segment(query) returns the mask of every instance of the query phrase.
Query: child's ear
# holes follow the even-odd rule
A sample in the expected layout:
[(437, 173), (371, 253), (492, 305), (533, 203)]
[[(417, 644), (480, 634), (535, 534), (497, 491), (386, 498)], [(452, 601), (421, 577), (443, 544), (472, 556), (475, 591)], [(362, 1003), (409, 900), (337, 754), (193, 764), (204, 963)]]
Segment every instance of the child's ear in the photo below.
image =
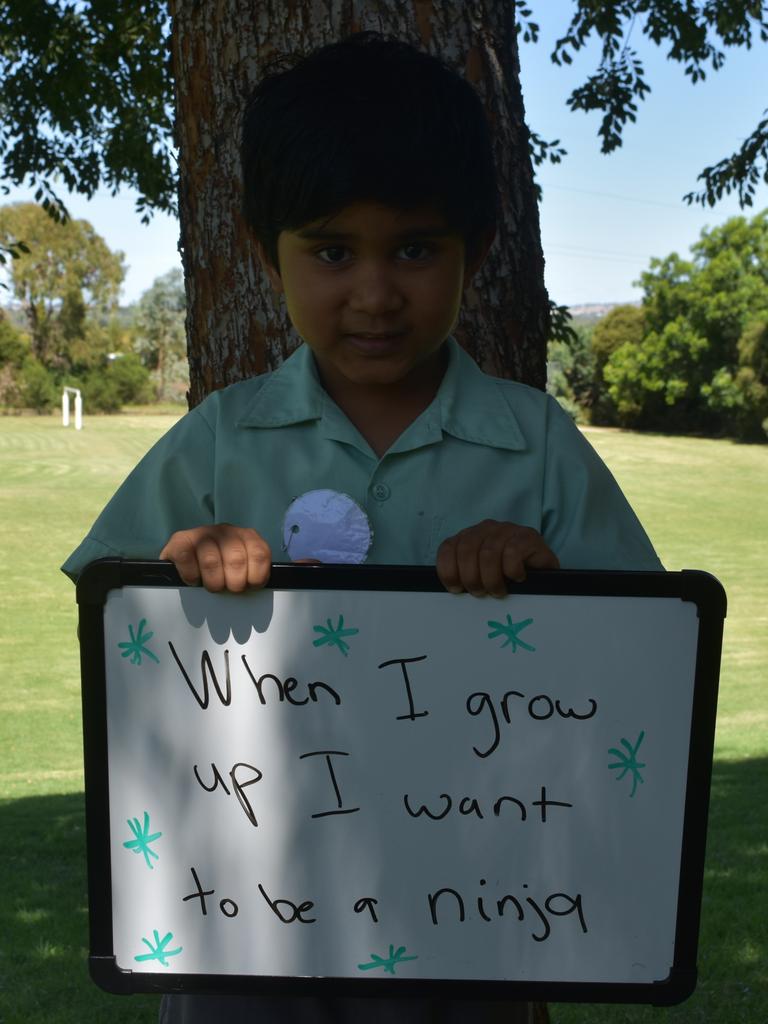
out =
[(468, 287), (474, 276), (479, 270), (485, 259), (495, 238), (496, 231), (495, 227), (488, 230), (478, 241), (477, 248), (473, 251), (472, 255), (467, 257), (465, 264), (463, 287)]
[(279, 272), (270, 260), (262, 243), (258, 242), (256, 244), (257, 255), (264, 271), (267, 275), (273, 290), (278, 293), (283, 293), (283, 288), (282, 281)]

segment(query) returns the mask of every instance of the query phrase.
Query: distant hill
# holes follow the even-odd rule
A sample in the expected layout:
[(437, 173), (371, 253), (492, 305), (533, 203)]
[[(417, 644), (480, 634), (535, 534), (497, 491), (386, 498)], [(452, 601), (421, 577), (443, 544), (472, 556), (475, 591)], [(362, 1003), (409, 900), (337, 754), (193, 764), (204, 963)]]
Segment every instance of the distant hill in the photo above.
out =
[(638, 300), (633, 302), (613, 303), (596, 303), (576, 305), (569, 307), (569, 312), (572, 320), (578, 324), (584, 326), (588, 326), (594, 324), (614, 308), (620, 305), (627, 305), (640, 306), (641, 302)]

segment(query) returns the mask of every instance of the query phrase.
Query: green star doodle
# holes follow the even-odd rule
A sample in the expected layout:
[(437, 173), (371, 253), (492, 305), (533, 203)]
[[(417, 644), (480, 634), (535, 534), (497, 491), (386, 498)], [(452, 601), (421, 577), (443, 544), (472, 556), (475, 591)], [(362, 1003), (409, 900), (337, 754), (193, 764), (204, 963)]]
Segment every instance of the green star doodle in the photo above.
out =
[(160, 831), (150, 835), (149, 814), (145, 810), (143, 824), (141, 825), (138, 818), (130, 819), (126, 821), (134, 836), (133, 840), (124, 841), (123, 846), (137, 854), (143, 854), (146, 865), (152, 870), (154, 866), (149, 858), (159, 859), (159, 855), (149, 846), (163, 835)]
[(182, 951), (183, 946), (170, 950), (166, 948), (173, 936), (169, 931), (161, 941), (158, 930), (153, 931), (155, 946), (146, 938), (142, 938), (142, 942), (147, 946), (151, 952), (134, 956), (135, 961), (146, 961), (157, 960), (162, 966), (166, 967), (170, 966), (167, 960), (167, 957), (179, 955)]
[(372, 953), (370, 954), (371, 962), (357, 965), (360, 970), (369, 970), (383, 968), (384, 972), (394, 975), (396, 966), (403, 962), (417, 959), (417, 956), (405, 956), (406, 946), (400, 946), (396, 951), (393, 944), (389, 944), (389, 957), (382, 957)]
[(535, 647), (521, 640), (518, 635), (523, 629), (533, 623), (533, 619), (529, 618), (517, 623), (512, 621), (511, 615), (507, 614), (506, 619), (506, 624), (495, 621), (488, 621), (487, 625), (491, 627), (493, 631), (487, 634), (490, 639), (501, 636), (505, 636), (505, 641), (502, 645), (502, 648), (511, 645), (514, 653), (518, 647), (531, 652), (535, 651)]
[(336, 646), (346, 658), (349, 646), (343, 638), (349, 636), (357, 635), (360, 630), (353, 628), (344, 629), (344, 618), (340, 613), (338, 621), (338, 625), (334, 627), (330, 618), (326, 620), (327, 628), (319, 625), (313, 627), (314, 631), (323, 635), (313, 641), (313, 646), (319, 647), (325, 644), (332, 646)]
[(147, 620), (141, 619), (135, 634), (132, 625), (128, 625), (130, 640), (118, 643), (118, 647), (123, 649), (122, 658), (130, 657), (132, 665), (141, 665), (144, 656), (152, 659), (155, 663), (159, 663), (159, 659), (146, 645), (153, 636), (153, 632), (143, 632)]
[(645, 782), (640, 773), (640, 769), (646, 767), (645, 763), (637, 761), (637, 753), (646, 733), (641, 731), (635, 745), (633, 747), (628, 740), (623, 738), (619, 741), (625, 749), (625, 753), (616, 748), (609, 748), (609, 753), (619, 758), (617, 762), (607, 765), (610, 770), (621, 769), (621, 773), (616, 776), (616, 781), (621, 781), (627, 773), (631, 771), (632, 787), (629, 797), (634, 797), (638, 782)]

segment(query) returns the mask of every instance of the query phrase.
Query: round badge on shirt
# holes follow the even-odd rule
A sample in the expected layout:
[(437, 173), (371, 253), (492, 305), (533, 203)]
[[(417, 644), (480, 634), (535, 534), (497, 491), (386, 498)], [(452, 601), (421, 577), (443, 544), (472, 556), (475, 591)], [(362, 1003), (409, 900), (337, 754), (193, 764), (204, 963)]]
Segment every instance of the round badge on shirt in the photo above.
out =
[(371, 547), (373, 536), (369, 520), (365, 510), (348, 495), (329, 489), (319, 489), (306, 492), (293, 500), (286, 511), (283, 523), (283, 549), (294, 563), (304, 559), (315, 559), (321, 562), (340, 564), (358, 564), (364, 562)]

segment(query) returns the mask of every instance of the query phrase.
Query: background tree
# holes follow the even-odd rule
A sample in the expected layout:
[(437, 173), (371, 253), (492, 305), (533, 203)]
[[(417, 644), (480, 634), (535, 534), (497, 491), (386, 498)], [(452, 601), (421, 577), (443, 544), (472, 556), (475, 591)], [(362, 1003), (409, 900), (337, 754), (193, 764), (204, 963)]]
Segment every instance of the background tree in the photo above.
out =
[(612, 353), (624, 343), (639, 345), (645, 332), (645, 312), (641, 307), (628, 304), (622, 304), (614, 307), (595, 324), (591, 337), (591, 343), (598, 370), (603, 367)]
[(604, 377), (623, 423), (650, 428), (722, 433), (763, 441), (768, 430), (768, 359), (766, 355), (766, 326), (768, 322), (768, 210), (749, 220), (738, 216), (703, 234), (691, 248), (692, 260), (682, 260), (675, 252), (664, 259), (652, 259), (650, 270), (641, 275), (645, 329), (641, 342), (626, 342), (614, 350), (605, 364)]
[(604, 369), (611, 355), (624, 344), (639, 346), (645, 333), (645, 312), (641, 307), (628, 304), (623, 304), (613, 308), (594, 325), (590, 339), (593, 356), (593, 375), (590, 399), (590, 418), (593, 423), (612, 424), (616, 422), (616, 409), (604, 378)]
[(149, 374), (136, 352), (113, 352), (97, 366), (89, 370), (82, 379), (68, 380), (82, 388), (85, 403), (89, 412), (96, 411), (110, 413), (119, 412), (124, 405), (148, 403), (152, 401), (154, 393)]
[(0, 407), (5, 411), (19, 409), (22, 401), (21, 386), (19, 380), (19, 373), (30, 351), (29, 340), (13, 323), (4, 310), (0, 309)]
[(144, 363), (156, 376), (156, 398), (171, 398), (178, 397), (172, 387), (173, 382), (187, 381), (186, 365), (183, 361), (186, 353), (185, 314), (186, 303), (183, 277), (180, 270), (174, 269), (155, 280), (150, 288), (144, 292), (139, 301), (135, 320), (134, 349), (141, 357)]
[(28, 334), (23, 340), (24, 352), (20, 355), (19, 342), (0, 345), (2, 372), (2, 401), (5, 408), (29, 407), (42, 412), (57, 403), (62, 383), (81, 387), (89, 410), (116, 411), (126, 402), (147, 400), (151, 395), (148, 372), (135, 354), (127, 352), (129, 337), (117, 318), (117, 300), (124, 273), (122, 252), (113, 253), (86, 220), (55, 221), (35, 202), (0, 207), (0, 237), (10, 249), (23, 237), (29, 240), (28, 252), (21, 252), (8, 266), (11, 292), (16, 300), (15, 312), (23, 314)]
[(710, 409), (717, 411), (730, 421), (737, 436), (750, 440), (764, 440), (768, 434), (768, 317), (764, 316), (749, 322), (740, 336), (738, 344), (738, 362), (736, 366), (718, 368), (709, 383), (702, 386), (702, 393)]
[(565, 410), (576, 420), (589, 422), (593, 420), (595, 404), (598, 398), (595, 358), (592, 345), (593, 327), (581, 324), (569, 325), (568, 335), (550, 339), (547, 351), (547, 391), (556, 397)]
[(0, 366), (8, 365), (15, 366), (20, 366), (30, 349), (29, 340), (12, 321), (4, 309), (0, 309)]
[(35, 203), (21, 203), (0, 208), (0, 236), (10, 245), (22, 238), (26, 239), (30, 251), (22, 254), (9, 265), (12, 292), (26, 316), (33, 356), (45, 367), (61, 370), (74, 370), (79, 365), (90, 365), (105, 352), (110, 336), (100, 327), (115, 309), (124, 271), (122, 252), (113, 253), (86, 220), (55, 222)]

